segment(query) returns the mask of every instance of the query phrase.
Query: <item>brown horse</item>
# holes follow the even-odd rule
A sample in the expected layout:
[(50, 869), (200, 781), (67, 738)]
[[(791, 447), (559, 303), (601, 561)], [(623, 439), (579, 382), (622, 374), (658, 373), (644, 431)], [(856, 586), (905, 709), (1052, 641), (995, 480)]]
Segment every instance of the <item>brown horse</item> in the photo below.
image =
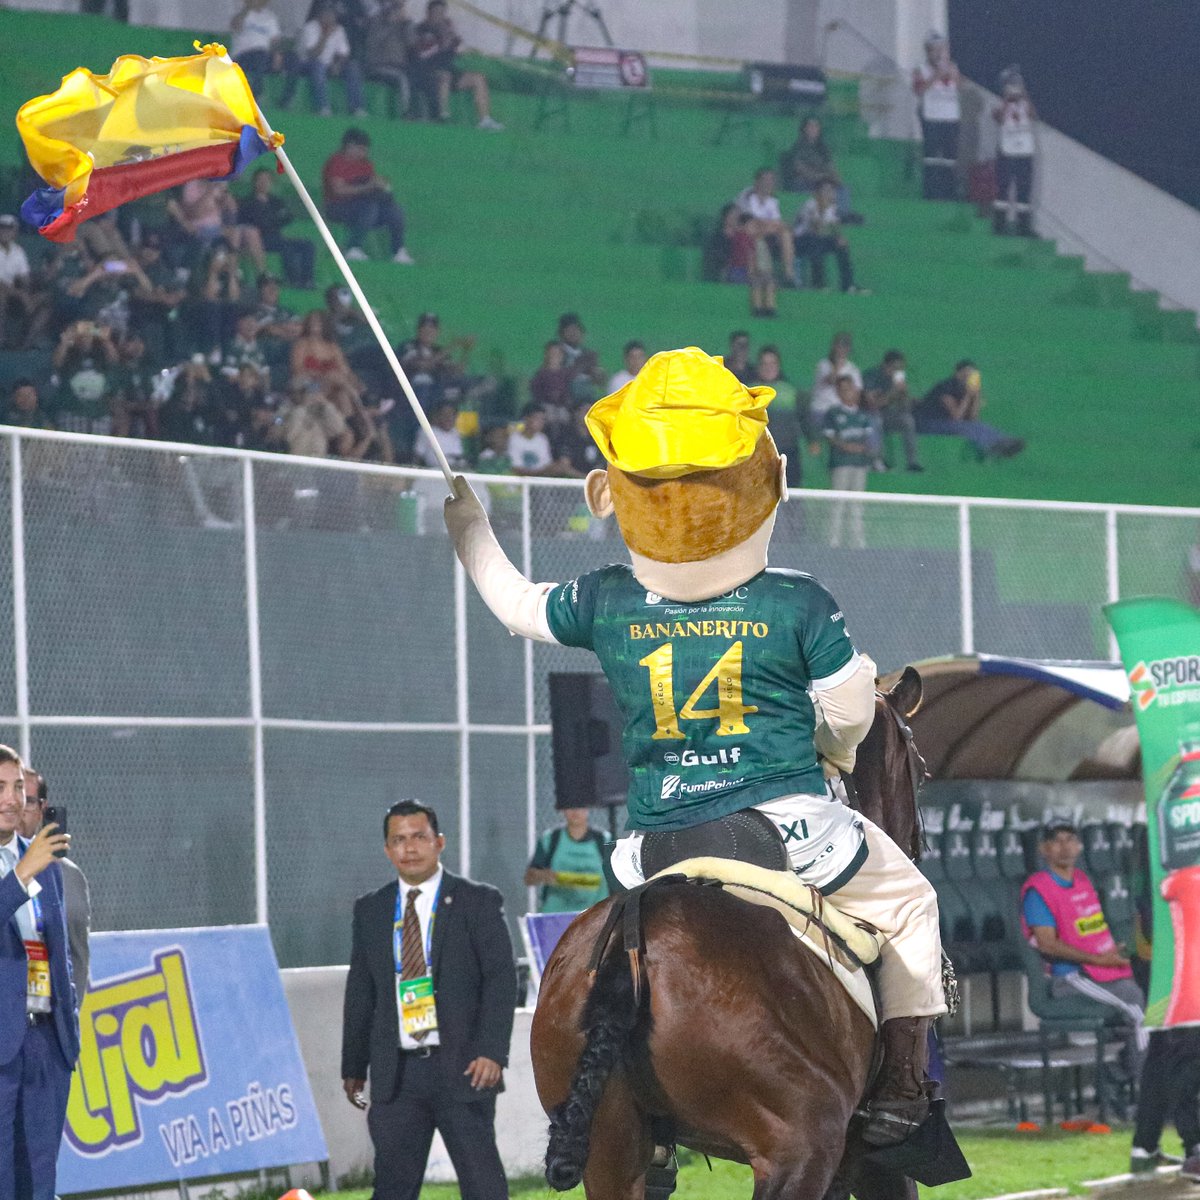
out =
[[(668, 885), (646, 891), (643, 903), (644, 973), (648, 986), (638, 1001), (625, 954), (611, 947), (589, 988), (588, 962), (612, 901), (592, 907), (568, 928), (546, 967), (532, 1027), (532, 1058), (539, 1097), (552, 1122), (546, 1176), (551, 1186), (562, 1191), (583, 1181), (588, 1200), (642, 1200), (655, 1143), (672, 1139), (703, 1152), (750, 1163), (755, 1178), (754, 1200), (821, 1200), (833, 1186), (876, 1200), (916, 1196), (915, 1187), (895, 1173), (862, 1171), (856, 1146), (846, 1144), (852, 1116), (869, 1083), (874, 1043), (872, 1026), (819, 956), (799, 945), (780, 914), (708, 887)], [(921, 701), (920, 676), (909, 667), (890, 692), (877, 694), (875, 722), (860, 748), (853, 778), (861, 810), (915, 856), (920, 842), (915, 790), (925, 772), (905, 721)]]

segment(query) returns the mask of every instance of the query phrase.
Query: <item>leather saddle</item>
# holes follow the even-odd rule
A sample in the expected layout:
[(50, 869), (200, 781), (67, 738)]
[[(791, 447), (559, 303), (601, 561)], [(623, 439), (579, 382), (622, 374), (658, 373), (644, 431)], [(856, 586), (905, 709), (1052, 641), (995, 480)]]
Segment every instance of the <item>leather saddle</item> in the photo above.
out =
[(789, 866), (787, 853), (776, 825), (764, 814), (752, 809), (747, 809), (683, 830), (644, 834), (641, 849), (641, 864), (644, 877), (649, 878), (685, 860), (695, 858), (721, 858), (746, 863), (770, 870), (786, 870)]

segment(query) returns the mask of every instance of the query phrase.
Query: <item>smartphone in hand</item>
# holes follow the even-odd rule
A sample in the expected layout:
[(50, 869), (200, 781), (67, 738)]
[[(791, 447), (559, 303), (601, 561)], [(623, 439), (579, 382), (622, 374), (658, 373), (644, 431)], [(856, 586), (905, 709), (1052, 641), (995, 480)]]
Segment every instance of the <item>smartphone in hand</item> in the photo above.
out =
[[(48, 805), (45, 811), (44, 824), (55, 824), (57, 828), (56, 833), (61, 834), (69, 833), (67, 807), (63, 805)], [(67, 856), (67, 850), (53, 852), (56, 858), (63, 858)]]

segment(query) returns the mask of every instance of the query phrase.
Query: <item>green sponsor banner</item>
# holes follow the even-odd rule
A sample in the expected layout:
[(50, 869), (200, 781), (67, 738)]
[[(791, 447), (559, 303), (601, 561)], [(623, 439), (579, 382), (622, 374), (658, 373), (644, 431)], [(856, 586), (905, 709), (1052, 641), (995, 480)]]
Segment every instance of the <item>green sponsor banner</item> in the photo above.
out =
[(1173, 1026), (1200, 1023), (1200, 610), (1167, 598), (1138, 598), (1107, 605), (1104, 611), (1116, 635), (1129, 681), (1141, 746), (1148, 821), (1151, 894), (1153, 907), (1153, 951), (1146, 1023), (1151, 1026)]

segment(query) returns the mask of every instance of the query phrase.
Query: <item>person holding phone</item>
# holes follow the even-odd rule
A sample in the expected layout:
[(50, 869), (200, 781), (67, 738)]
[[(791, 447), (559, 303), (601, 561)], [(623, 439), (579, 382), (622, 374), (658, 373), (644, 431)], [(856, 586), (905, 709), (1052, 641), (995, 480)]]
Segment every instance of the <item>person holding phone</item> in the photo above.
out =
[[(91, 909), (89, 884), (83, 870), (64, 853), (59, 862), (62, 871), (63, 889), (70, 959), (77, 998), (80, 1007), (90, 984), (90, 950), (89, 946)], [(66, 806), (50, 806), (48, 800), (48, 786), (44, 776), (29, 766), (24, 771), (26, 806), (19, 830), (21, 836), (31, 841), (44, 825), (55, 824), (59, 834), (68, 834)]]
[(49, 823), (29, 841), (19, 833), (26, 807), (23, 763), (16, 750), (0, 744), (0, 1196), (17, 1196), (17, 1179), (22, 1180), (22, 1195), (45, 1197), (55, 1195), (57, 1159), (63, 1132), (72, 1071), (79, 1052), (79, 1031), (63, 904), (62, 868), (56, 855), (67, 851), (71, 838)]

